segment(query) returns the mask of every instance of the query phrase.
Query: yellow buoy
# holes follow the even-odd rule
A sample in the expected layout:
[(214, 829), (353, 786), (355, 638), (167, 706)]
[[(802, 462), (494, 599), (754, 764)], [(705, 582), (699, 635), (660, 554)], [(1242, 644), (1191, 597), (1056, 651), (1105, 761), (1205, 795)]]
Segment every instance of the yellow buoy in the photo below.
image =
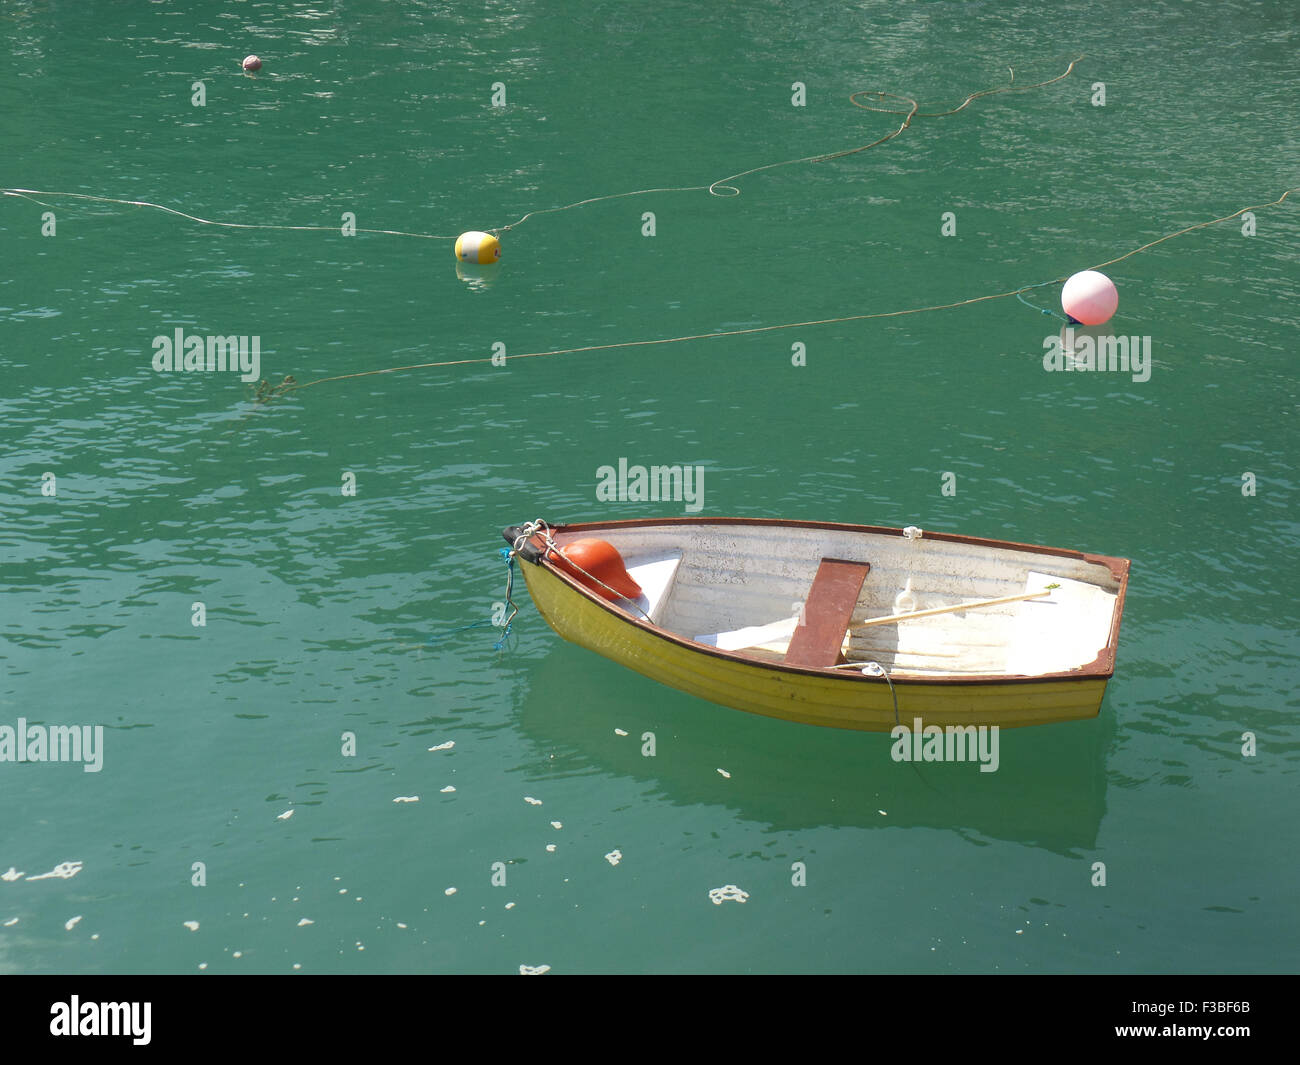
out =
[(500, 259), (501, 251), (499, 240), (493, 235), (478, 231), (470, 231), (460, 235), (456, 241), (455, 254), (458, 261), (481, 264), (495, 263)]

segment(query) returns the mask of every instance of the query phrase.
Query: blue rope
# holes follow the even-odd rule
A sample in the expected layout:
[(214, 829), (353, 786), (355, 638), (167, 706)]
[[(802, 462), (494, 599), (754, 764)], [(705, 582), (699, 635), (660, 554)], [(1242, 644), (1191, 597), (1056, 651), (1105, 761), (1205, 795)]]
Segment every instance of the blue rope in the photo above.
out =
[(512, 549), (502, 548), (499, 552), (508, 567), (506, 594), (506, 604), (512, 609), (506, 620), (500, 639), (494, 643), (494, 649), (498, 651), (502, 650), (511, 632), (512, 622), (518, 611), (512, 599), (513, 584), (515, 571), (514, 566), (515, 553)]
[(1025, 290), (1017, 291), (1016, 296), (1021, 303), (1045, 315), (1051, 316), (1067, 322), (1072, 320), (1067, 317), (1059, 314), (1051, 309), (1038, 307), (1024, 298), (1023, 291), (1029, 291), (1036, 288), (1054, 284), (1054, 282), (1046, 282), (1028, 286)]
[(475, 622), (436, 634), (429, 637), (430, 642), (441, 640), (457, 633), (478, 627), (492, 624), (491, 619)]
[[(514, 574), (514, 552), (503, 547), (500, 552), (508, 567), (506, 602), (511, 609), (504, 626), (500, 639), (494, 643), (494, 650), (502, 650), (510, 634), (513, 620), (519, 609), (513, 602), (512, 597)], [(477, 621), (431, 636), (427, 645), (467, 630), (490, 625), (497, 627), (491, 619)]]

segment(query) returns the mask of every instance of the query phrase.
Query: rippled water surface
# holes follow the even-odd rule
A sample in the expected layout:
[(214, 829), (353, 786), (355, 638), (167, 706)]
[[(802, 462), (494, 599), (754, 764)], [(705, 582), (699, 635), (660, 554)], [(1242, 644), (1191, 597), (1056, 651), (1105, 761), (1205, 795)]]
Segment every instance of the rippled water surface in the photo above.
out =
[[(559, 972), (1227, 972), (1295, 970), (1297, 765), (1297, 201), (1186, 234), (1107, 268), (1121, 292), (1117, 331), (1152, 338), (1152, 375), (1045, 373), (1042, 343), (1060, 324), (1007, 297), (918, 315), (333, 381), (256, 406), (236, 374), (154, 372), (155, 336), (258, 336), (263, 378), (301, 382), (389, 367), (696, 335), (953, 303), (1071, 274), (1188, 226), (1276, 200), (1300, 175), (1300, 30), (1292, 3), (714, 5), (502, 3), (4, 5), (0, 115), (6, 187), (154, 202), (210, 220), (326, 229), (219, 229), (156, 210), (49, 195), (0, 197), (0, 590), (0, 723), (102, 724), (102, 767), (0, 761), (0, 972), (60, 972)], [(595, 471), (620, 460), (704, 468), (704, 513), (904, 525), (1082, 549), (1134, 560), (1117, 670), (1098, 720), (1004, 733), (999, 768), (891, 762), (889, 737), (797, 726), (724, 709), (665, 688), (558, 639), (516, 586), (521, 611), (503, 651), (488, 623), (506, 587), (499, 528), (533, 517), (569, 522), (685, 512), (683, 505), (598, 502)], [(986, 96), (861, 154), (756, 172), (729, 198), (698, 188), (749, 168), (866, 145), (900, 123), (849, 104), (858, 89), (910, 95), (937, 112), (984, 88), (1053, 79), (1082, 54), (1071, 76), (1037, 90)], [(503, 234), (504, 260), (492, 276), (458, 275), (449, 239), (338, 232), (342, 225), (449, 237), (590, 197), (689, 186), (534, 216)], [(712, 904), (709, 892), (730, 884), (749, 897)]]

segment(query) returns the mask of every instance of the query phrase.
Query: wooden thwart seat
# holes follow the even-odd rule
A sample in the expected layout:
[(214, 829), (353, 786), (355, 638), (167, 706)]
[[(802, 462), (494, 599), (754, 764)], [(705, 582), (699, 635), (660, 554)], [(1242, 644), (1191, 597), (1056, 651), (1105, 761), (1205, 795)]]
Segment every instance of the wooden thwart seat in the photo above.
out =
[(804, 623), (797, 627), (787, 649), (784, 661), (786, 665), (814, 668), (833, 667), (839, 660), (841, 648), (864, 581), (870, 570), (870, 564), (838, 559), (822, 558), (804, 606)]

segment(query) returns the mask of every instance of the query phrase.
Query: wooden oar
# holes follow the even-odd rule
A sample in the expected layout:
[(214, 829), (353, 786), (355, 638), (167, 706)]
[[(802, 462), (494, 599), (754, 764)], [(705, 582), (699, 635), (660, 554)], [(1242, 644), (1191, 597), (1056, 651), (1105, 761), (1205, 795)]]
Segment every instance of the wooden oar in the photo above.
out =
[[(989, 667), (959, 667), (925, 670), (920, 667), (896, 666), (889, 671), (891, 675), (908, 674), (923, 675), (928, 672), (944, 675), (956, 673), (967, 673), (989, 675), (999, 674), (1000, 670)], [(866, 661), (840, 663), (828, 668), (837, 669), (858, 669), (874, 663)]]
[[(927, 617), (1038, 598), (1050, 595), (1059, 585), (1054, 583), (1037, 592), (1020, 594), (874, 618), (849, 627), (846, 636), (860, 629), (889, 624), (904, 620)], [(757, 647), (783, 654), (788, 646), (788, 640), (782, 640), (787, 635), (782, 629), (798, 622), (798, 616), (769, 624), (720, 635), (734, 638), (726, 644), (719, 641), (715, 644), (729, 650), (744, 650)], [(696, 638), (706, 643), (709, 639), (717, 640), (717, 636)], [(765, 638), (769, 633), (775, 638), (770, 641)]]
[(921, 618), (1015, 602), (1038, 598), (1049, 595), (1058, 585), (1053, 584), (1040, 591), (952, 605), (905, 613), (874, 618), (850, 626), (850, 632), (874, 626), (890, 624), (905, 620)]
[(935, 657), (957, 658), (965, 656), (960, 653), (954, 652), (899, 650), (895, 648), (879, 647), (855, 646), (853, 649), (855, 654), (888, 654), (913, 656), (930, 658)]

